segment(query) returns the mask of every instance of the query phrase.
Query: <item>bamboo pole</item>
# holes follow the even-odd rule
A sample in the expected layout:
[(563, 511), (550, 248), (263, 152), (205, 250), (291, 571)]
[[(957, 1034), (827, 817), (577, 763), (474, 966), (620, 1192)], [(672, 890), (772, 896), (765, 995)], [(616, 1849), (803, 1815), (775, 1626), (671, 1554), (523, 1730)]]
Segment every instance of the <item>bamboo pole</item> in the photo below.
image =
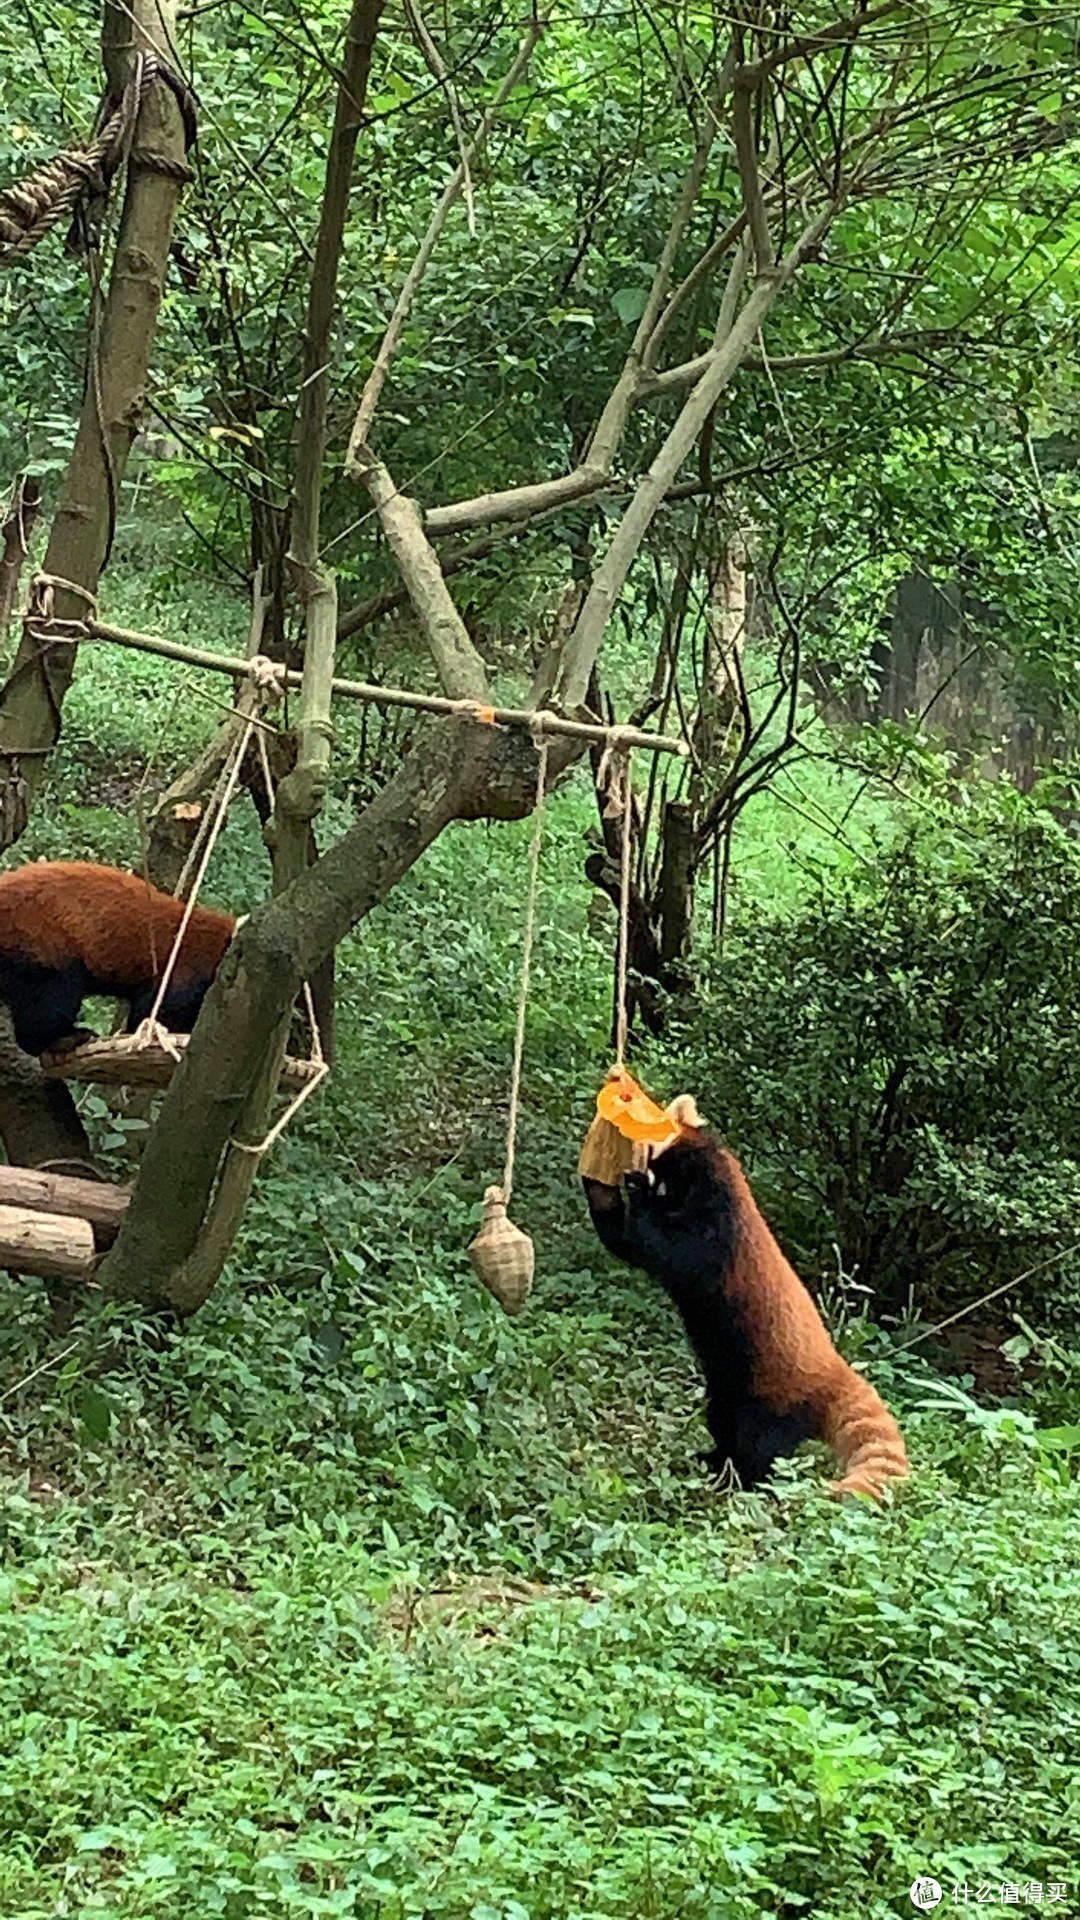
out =
[[(331, 682), (334, 695), (386, 707), (403, 707), (442, 716), (479, 718), (499, 726), (531, 728), (540, 720), (546, 733), (607, 744), (615, 731), (621, 746), (687, 757), (690, 750), (684, 740), (631, 727), (612, 728), (601, 724), (573, 720), (554, 712), (484, 706), (476, 702), (334, 677)], [(146, 652), (228, 675), (239, 681), (247, 678), (252, 664), (248, 660), (102, 622), (92, 617), (65, 636), (74, 642), (85, 637)], [(299, 688), (303, 676), (296, 670), (280, 670), (284, 685)], [(43, 642), (54, 637), (47, 622), (36, 622), (35, 626)]]

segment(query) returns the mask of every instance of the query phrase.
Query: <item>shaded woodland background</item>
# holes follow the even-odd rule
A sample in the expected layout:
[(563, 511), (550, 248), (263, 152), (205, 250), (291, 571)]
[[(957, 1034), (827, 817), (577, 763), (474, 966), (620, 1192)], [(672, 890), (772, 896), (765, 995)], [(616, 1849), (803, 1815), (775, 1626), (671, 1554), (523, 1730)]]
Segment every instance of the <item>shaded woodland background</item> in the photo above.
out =
[[(165, 1101), (78, 1093), (41, 1123), (112, 1179), (137, 1181), (132, 1230), (97, 1291), (57, 1306), (36, 1281), (2, 1277), (0, 1900), (20, 1920), (102, 1912), (496, 1920), (906, 1912), (916, 1873), (953, 1885), (1076, 1888), (1078, 1317), (1080, 852), (1077, 847), (1076, 17), (1067, 9), (955, 4), (547, 13), (325, 3), (122, 9), (26, 0), (0, 19), (0, 192), (92, 138), (104, 71), (122, 127), (108, 201), (95, 189), (28, 248), (0, 232), (3, 857), (115, 860), (174, 885), (236, 729), (234, 683), (99, 637), (111, 624), (235, 655), (258, 643), (310, 679), (274, 718), (275, 819), (253, 754), (214, 855), (205, 896), (253, 919)], [(509, 1323), (474, 1283), (463, 1252), (502, 1154), (535, 760), (528, 738), (335, 701), (331, 743), (320, 702), (330, 661), (340, 675), (516, 704), (548, 699), (687, 737), (689, 761), (634, 760), (634, 1069), (664, 1097), (687, 1086), (746, 1161), (761, 1202), (844, 1346), (898, 1409), (917, 1471), (883, 1515), (828, 1506), (818, 1457), (796, 1461), (767, 1496), (721, 1500), (695, 1473), (698, 1385), (665, 1302), (602, 1259), (581, 1216), (574, 1162), (610, 1052), (618, 840), (601, 753), (566, 758), (547, 810), (514, 1212), (536, 1240), (539, 1276), (525, 1316)], [(298, 968), (333, 957), (334, 1074), (244, 1188), (226, 1146), (239, 1112), (260, 1132)], [(40, 570), (85, 590), (41, 605)], [(133, 61), (138, 44), (168, 55), (172, 80)]]

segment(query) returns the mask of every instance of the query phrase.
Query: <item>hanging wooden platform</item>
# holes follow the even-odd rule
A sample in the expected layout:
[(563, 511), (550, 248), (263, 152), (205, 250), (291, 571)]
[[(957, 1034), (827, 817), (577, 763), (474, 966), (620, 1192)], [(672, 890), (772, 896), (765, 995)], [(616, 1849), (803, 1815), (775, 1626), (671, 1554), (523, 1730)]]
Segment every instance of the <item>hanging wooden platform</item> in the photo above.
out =
[[(122, 1034), (93, 1041), (69, 1050), (41, 1055), (41, 1067), (47, 1077), (62, 1080), (77, 1080), (103, 1085), (152, 1088), (164, 1087), (169, 1084), (178, 1062), (165, 1047), (139, 1044), (137, 1036)], [(318, 1076), (319, 1068), (312, 1062), (288, 1057), (284, 1063), (279, 1085), (279, 1090), (297, 1093)], [(178, 1053), (182, 1054), (190, 1036), (180, 1034), (172, 1037)]]

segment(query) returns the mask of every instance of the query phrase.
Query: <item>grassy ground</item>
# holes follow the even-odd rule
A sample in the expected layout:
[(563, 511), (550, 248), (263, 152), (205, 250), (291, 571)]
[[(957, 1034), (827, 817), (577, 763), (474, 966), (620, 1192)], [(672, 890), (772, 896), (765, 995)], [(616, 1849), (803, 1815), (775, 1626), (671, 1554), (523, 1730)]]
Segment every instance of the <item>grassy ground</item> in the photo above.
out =
[[(523, 1318), (509, 1323), (475, 1283), (463, 1255), (484, 1181), (499, 1171), (527, 828), (453, 830), (341, 954), (340, 1060), (330, 1088), (273, 1156), (228, 1276), (192, 1331), (176, 1341), (118, 1315), (51, 1346), (37, 1288), (1, 1278), (0, 1913), (8, 1920), (69, 1916), (355, 1916), (359, 1920), (694, 1920), (807, 1912), (837, 1920), (909, 1913), (916, 1874), (983, 1888), (1067, 1885), (1058, 1913), (1078, 1910), (1080, 1493), (1038, 1435), (1038, 1415), (983, 1408), (855, 1329), (908, 1431), (917, 1477), (885, 1514), (837, 1508), (822, 1496), (822, 1458), (800, 1459), (765, 1496), (717, 1499), (689, 1463), (701, 1441), (697, 1385), (669, 1311), (644, 1283), (607, 1266), (589, 1236), (573, 1180), (576, 1146), (607, 1058), (609, 944), (590, 933), (580, 868), (588, 805), (574, 792), (554, 803), (547, 842), (515, 1215), (537, 1240), (538, 1282)], [(134, 857), (133, 813), (98, 810), (109, 783), (136, 777), (164, 711), (160, 667), (102, 654), (76, 690), (64, 761), (24, 851)], [(840, 817), (854, 785), (814, 769), (751, 815), (737, 852), (739, 886), (773, 895), (805, 864), (859, 857), (860, 808), (838, 841), (819, 816)], [(238, 819), (215, 868), (216, 895), (246, 905), (266, 884), (256, 834)], [(180, 756), (205, 721), (180, 708), (166, 751)]]

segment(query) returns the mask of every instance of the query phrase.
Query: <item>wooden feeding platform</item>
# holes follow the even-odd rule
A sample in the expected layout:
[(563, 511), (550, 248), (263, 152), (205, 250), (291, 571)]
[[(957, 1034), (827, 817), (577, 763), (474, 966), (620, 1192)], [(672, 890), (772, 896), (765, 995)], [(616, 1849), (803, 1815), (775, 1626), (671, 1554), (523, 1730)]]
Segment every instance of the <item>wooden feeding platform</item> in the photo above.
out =
[[(164, 1088), (169, 1084), (179, 1060), (166, 1046), (145, 1044), (137, 1035), (120, 1034), (88, 1042), (78, 1047), (41, 1055), (41, 1067), (47, 1078), (80, 1081), (104, 1085), (141, 1088)], [(278, 1090), (294, 1093), (300, 1092), (319, 1076), (321, 1070), (317, 1063), (289, 1057), (284, 1061)], [(189, 1041), (189, 1035), (179, 1034), (171, 1037), (177, 1056), (182, 1055)]]
[(49, 1280), (84, 1282), (89, 1281), (101, 1253), (115, 1238), (129, 1202), (130, 1190), (123, 1186), (14, 1166), (0, 1166), (0, 1268)]

